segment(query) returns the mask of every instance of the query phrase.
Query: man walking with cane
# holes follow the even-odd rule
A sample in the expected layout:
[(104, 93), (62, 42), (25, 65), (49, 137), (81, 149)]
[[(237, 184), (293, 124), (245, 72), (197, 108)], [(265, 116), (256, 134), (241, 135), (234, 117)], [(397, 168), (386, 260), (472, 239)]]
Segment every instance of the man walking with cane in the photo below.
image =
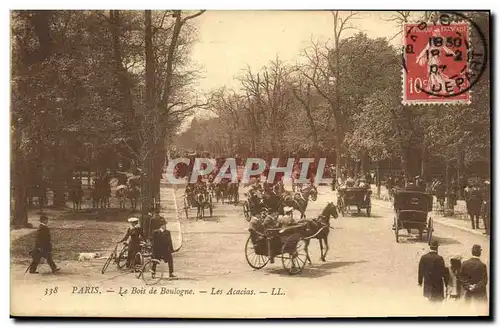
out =
[(57, 267), (52, 258), (52, 245), (50, 231), (48, 227), (48, 217), (43, 214), (40, 218), (40, 226), (38, 230), (37, 230), (34, 249), (31, 251), (32, 259), (32, 263), (30, 264), (29, 271), (30, 274), (38, 274), (37, 269), (40, 262), (41, 258), (45, 258), (53, 273), (60, 271), (60, 268)]

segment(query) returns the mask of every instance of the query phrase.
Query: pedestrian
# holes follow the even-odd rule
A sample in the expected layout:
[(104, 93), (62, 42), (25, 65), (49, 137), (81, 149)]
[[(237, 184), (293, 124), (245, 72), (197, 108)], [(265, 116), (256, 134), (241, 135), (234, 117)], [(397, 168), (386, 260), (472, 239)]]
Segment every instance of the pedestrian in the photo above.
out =
[(462, 292), (462, 286), (459, 280), (459, 275), (461, 267), (461, 256), (457, 255), (450, 259), (450, 266), (448, 270), (448, 276), (447, 297), (452, 300), (457, 300), (461, 298)]
[(465, 291), (465, 301), (472, 301), (470, 300), (486, 302), (487, 300), (487, 292), (486, 288), (488, 281), (487, 266), (480, 259), (482, 249), (480, 245), (475, 244), (472, 248), (472, 258), (464, 262), (459, 273), (459, 279), (462, 283)]
[(485, 235), (490, 235), (490, 222), (491, 218), (490, 201), (491, 194), (489, 193), (491, 192), (490, 181), (486, 180), (483, 185), (483, 203), (481, 212), (483, 219), (485, 230)]
[(476, 182), (470, 189), (469, 187), (466, 197), (466, 201), (467, 211), (469, 215), (471, 221), (472, 229), (479, 229), (479, 220), (483, 203), (483, 196), (481, 190)]
[[(172, 254), (173, 250), (173, 246), (170, 231), (166, 229), (166, 220), (162, 218), (161, 222), (161, 227), (153, 232), (152, 239), (152, 258), (158, 260), (162, 260), (168, 263), (169, 271), (169, 276), (172, 278), (176, 276), (173, 273), (173, 258)], [(158, 263), (154, 262), (152, 268), (153, 274), (155, 273), (157, 264)]]
[(41, 258), (45, 258), (53, 273), (60, 271), (60, 268), (57, 267), (52, 258), (52, 246), (50, 230), (48, 226), (48, 217), (43, 214), (40, 218), (40, 225), (37, 231), (35, 241), (34, 249), (29, 253), (32, 257), (32, 262), (30, 265), (29, 273), (34, 274), (38, 274), (37, 269), (40, 262)]
[(139, 219), (134, 217), (127, 219), (131, 226), (127, 230), (126, 234), (123, 239), (122, 239), (117, 243), (127, 242), (125, 241), (129, 240), (128, 245), (128, 254), (126, 264), (126, 268), (131, 268), (132, 263), (136, 253), (140, 252), (140, 242), (144, 237), (143, 232), (141, 228), (138, 223)]
[(444, 301), (444, 288), (448, 283), (448, 276), (444, 261), (442, 256), (438, 255), (438, 250), (439, 244), (437, 240), (432, 240), (430, 246), (430, 251), (421, 257), (418, 269), (418, 285), (421, 286), (423, 282), (423, 295), (429, 300), (434, 302)]

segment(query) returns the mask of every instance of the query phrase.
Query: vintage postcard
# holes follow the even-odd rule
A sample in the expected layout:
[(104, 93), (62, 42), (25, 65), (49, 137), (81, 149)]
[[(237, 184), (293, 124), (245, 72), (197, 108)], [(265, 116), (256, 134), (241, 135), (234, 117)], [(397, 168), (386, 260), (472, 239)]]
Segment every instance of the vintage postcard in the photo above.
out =
[(303, 318), (459, 316), (486, 317), (490, 315), (490, 184), (491, 175), (490, 66), (490, 13), (486, 11), (356, 11), (14, 10), (10, 12), (11, 45), (11, 207), (10, 316), (205, 318)]

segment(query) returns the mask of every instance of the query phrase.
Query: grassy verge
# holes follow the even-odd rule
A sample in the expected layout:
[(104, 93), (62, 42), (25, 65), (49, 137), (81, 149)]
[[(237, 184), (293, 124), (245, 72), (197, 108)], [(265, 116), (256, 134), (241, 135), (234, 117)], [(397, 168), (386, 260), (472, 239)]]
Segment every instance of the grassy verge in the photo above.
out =
[[(77, 257), (80, 252), (98, 252), (107, 257), (108, 250), (112, 248), (114, 243), (125, 235), (127, 227), (126, 223), (87, 221), (77, 222), (73, 221), (71, 225), (60, 224), (64, 222), (54, 222), (51, 234), (53, 245), (53, 256), (55, 261), (77, 260)], [(24, 263), (29, 262), (30, 258), (28, 252), (33, 248), (36, 230), (13, 241), (11, 245), (11, 260), (15, 263)]]

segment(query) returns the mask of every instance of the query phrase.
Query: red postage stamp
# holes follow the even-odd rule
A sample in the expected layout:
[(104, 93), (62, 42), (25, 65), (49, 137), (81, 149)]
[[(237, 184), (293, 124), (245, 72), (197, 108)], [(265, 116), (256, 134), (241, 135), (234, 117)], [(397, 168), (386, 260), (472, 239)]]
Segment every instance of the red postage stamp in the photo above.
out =
[(470, 48), (469, 39), (469, 23), (440, 24), (428, 23), (422, 23), (416, 24), (405, 24), (404, 28), (403, 69), (403, 104), (453, 103), (470, 103), (470, 95), (471, 77), (469, 67)]

